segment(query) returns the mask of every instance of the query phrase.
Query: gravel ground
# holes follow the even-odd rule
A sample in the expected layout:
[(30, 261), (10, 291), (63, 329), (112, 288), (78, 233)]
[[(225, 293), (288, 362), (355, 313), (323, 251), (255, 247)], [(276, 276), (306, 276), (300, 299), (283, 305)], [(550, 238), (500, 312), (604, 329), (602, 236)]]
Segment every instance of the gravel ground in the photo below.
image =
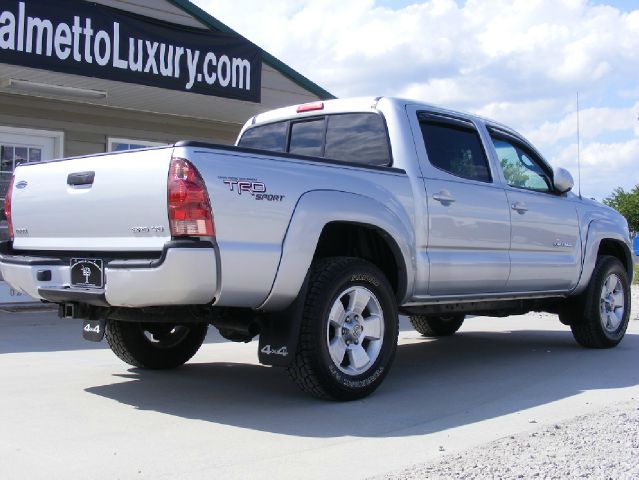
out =
[(507, 479), (530, 478), (553, 479), (583, 478), (596, 479), (639, 479), (639, 400), (628, 404), (618, 405), (605, 411), (575, 418), (570, 421), (545, 427), (529, 433), (503, 438), (480, 447), (446, 457), (437, 463), (422, 465), (379, 478), (391, 480), (408, 479)]
[[(503, 438), (463, 452), (444, 456), (441, 460), (416, 466), (401, 471), (374, 478), (389, 480), (420, 479), (527, 479), (531, 478), (552, 479), (582, 478), (607, 480), (628, 479), (639, 480), (639, 398), (630, 403), (612, 405), (604, 410), (575, 418), (566, 422), (542, 427), (534, 431)], [(639, 285), (632, 285), (632, 298), (631, 321), (639, 321)]]

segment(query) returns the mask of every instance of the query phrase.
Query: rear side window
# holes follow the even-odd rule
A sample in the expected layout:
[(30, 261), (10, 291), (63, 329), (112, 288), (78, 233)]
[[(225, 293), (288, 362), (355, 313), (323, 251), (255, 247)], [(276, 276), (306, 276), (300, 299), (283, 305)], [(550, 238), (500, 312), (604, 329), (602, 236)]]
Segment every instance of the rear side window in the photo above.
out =
[(277, 123), (267, 124), (246, 130), (239, 141), (238, 146), (249, 148), (261, 149), (279, 152), (286, 152), (286, 146), (287, 122), (279, 122)]
[(420, 124), (426, 149), (430, 163), (437, 168), (458, 177), (477, 181), (488, 182), (492, 181), (487, 159), (478, 134), (473, 128), (460, 124), (446, 123), (434, 121), (421, 121)]
[(344, 162), (375, 166), (391, 166), (391, 152), (387, 132), (382, 116), (374, 113), (353, 113), (328, 115), (303, 119), (279, 122), (253, 127), (246, 130), (238, 142), (238, 146), (324, 158)]
[(390, 164), (390, 154), (385, 127), (381, 116), (373, 114), (345, 114), (329, 116), (326, 137), (325, 157), (341, 161), (380, 166), (386, 166)]

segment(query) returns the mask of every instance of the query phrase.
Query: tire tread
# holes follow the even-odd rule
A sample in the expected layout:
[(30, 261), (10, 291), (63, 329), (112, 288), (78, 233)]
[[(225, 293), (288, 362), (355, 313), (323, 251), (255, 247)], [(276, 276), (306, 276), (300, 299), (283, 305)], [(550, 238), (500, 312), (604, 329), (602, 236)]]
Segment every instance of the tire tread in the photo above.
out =
[(122, 322), (110, 321), (108, 324), (105, 335), (108, 343), (113, 353), (124, 362), (139, 368), (145, 368), (144, 364), (138, 360), (126, 346), (123, 333)]
[(440, 316), (418, 315), (412, 315), (409, 318), (411, 324), (416, 331), (422, 335), (428, 337), (440, 337), (454, 335), (464, 322), (464, 315), (454, 315), (455, 320), (444, 322), (440, 319)]
[(145, 369), (169, 369), (181, 366), (195, 355), (204, 341), (208, 328), (208, 324), (189, 324), (190, 329), (185, 338), (178, 344), (170, 348), (156, 349), (140, 337), (144, 335), (136, 323), (110, 320), (108, 322), (105, 336), (111, 349), (116, 356), (126, 363), (134, 367)]

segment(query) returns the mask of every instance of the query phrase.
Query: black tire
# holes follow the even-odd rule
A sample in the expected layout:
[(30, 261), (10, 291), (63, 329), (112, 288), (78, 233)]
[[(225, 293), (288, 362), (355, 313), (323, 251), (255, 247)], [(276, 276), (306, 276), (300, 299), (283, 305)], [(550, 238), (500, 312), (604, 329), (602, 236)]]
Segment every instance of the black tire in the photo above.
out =
[[(396, 302), (392, 289), (382, 272), (369, 262), (360, 259), (347, 257), (335, 257), (319, 260), (312, 265), (304, 305), (300, 336), (297, 350), (288, 371), (290, 377), (301, 389), (317, 397), (336, 400), (357, 400), (370, 394), (380, 385), (390, 369), (395, 355), (399, 328)], [(341, 347), (345, 350), (340, 358)], [(338, 303), (343, 306), (341, 312)]]
[[(575, 340), (585, 348), (608, 348), (615, 347), (623, 338), (629, 323), (631, 302), (630, 287), (627, 273), (621, 262), (615, 257), (603, 255), (598, 258), (589, 285), (579, 301), (573, 303), (576, 308), (571, 311), (565, 311), (560, 314), (561, 321), (570, 325)], [(604, 289), (617, 289), (617, 293), (610, 297), (606, 297), (613, 302), (603, 300)], [(619, 299), (620, 306), (614, 307)], [(611, 311), (613, 316), (609, 315)]]
[(204, 341), (208, 328), (208, 324), (191, 323), (183, 325), (176, 325), (160, 323), (145, 323), (108, 320), (106, 332), (106, 339), (111, 349), (121, 360), (135, 367), (147, 369), (169, 369), (181, 366), (194, 356)]
[(459, 330), (463, 323), (465, 318), (465, 314), (452, 314), (448, 315), (431, 316), (423, 315), (418, 315), (410, 316), (410, 321), (414, 329), (419, 333), (427, 337), (435, 337), (448, 336), (452, 335)]

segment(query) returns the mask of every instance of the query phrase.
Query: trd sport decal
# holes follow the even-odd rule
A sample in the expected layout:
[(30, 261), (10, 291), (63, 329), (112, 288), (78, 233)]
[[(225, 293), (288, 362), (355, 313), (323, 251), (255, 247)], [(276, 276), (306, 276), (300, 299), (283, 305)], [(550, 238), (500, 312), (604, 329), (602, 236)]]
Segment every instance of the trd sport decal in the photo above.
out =
[(268, 193), (265, 183), (261, 182), (254, 178), (221, 177), (219, 177), (231, 192), (235, 192), (239, 195), (251, 195), (255, 200), (277, 202), (284, 201), (285, 195), (280, 195)]

